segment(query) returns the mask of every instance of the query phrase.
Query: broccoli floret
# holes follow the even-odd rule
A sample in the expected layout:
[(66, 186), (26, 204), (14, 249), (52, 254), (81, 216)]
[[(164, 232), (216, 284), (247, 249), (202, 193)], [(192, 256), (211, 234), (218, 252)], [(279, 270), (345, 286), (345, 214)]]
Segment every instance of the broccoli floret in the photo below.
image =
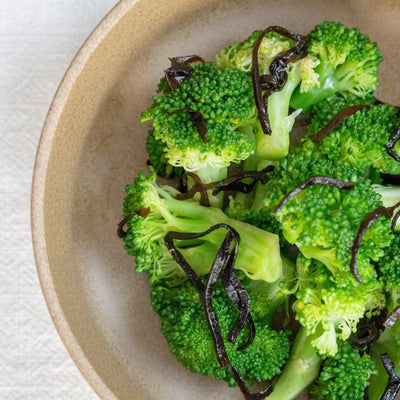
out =
[[(226, 178), (227, 168), (232, 162), (236, 163), (249, 157), (254, 151), (254, 144), (247, 134), (239, 131), (239, 127), (252, 123), (256, 118), (256, 111), (252, 89), (251, 77), (242, 72), (231, 68), (223, 70), (217, 67), (214, 63), (207, 62), (203, 64), (193, 65), (193, 72), (192, 77), (184, 79), (175, 90), (165, 92), (162, 96), (153, 97), (153, 105), (141, 114), (141, 123), (153, 119), (154, 139), (162, 141), (165, 145), (165, 154), (168, 161), (172, 166), (183, 167), (186, 171), (195, 172), (206, 183)], [(193, 118), (189, 112), (175, 112), (182, 109), (197, 111), (203, 115), (207, 129), (207, 137), (205, 142), (200, 136)]]
[[(180, 286), (175, 288), (170, 288), (160, 285), (153, 286), (151, 294), (152, 306), (161, 318), (161, 329), (173, 354), (190, 371), (207, 375), (219, 380), (224, 379), (231, 387), (236, 385), (229, 368), (221, 368), (217, 360), (215, 349), (198, 292), (188, 280)], [(257, 382), (270, 379), (281, 372), (282, 367), (289, 354), (290, 344), (287, 331), (274, 331), (264, 320), (265, 308), (270, 305), (262, 296), (263, 292), (253, 292), (248, 286), (249, 280), (243, 280), (243, 284), (247, 288), (251, 302), (250, 309), (255, 323), (256, 333), (253, 343), (244, 350), (238, 350), (239, 346), (247, 341), (248, 329), (244, 327), (235, 345), (225, 341), (225, 346), (231, 363), (237, 367), (247, 384), (251, 385)], [(220, 324), (222, 334), (225, 339), (237, 316), (237, 310), (227, 296), (221, 283), (217, 282), (213, 294), (213, 305)], [(258, 305), (256, 310), (252, 310), (252, 304)]]
[(146, 142), (146, 149), (149, 156), (149, 160), (157, 175), (167, 178), (173, 178), (178, 179), (182, 177), (183, 172), (181, 167), (175, 167), (168, 163), (166, 152), (166, 147), (164, 143), (159, 139), (155, 139), (153, 130), (149, 130)]
[(350, 271), (347, 272), (347, 282), (342, 274), (339, 282), (322, 263), (299, 255), (297, 263), (297, 268), (299, 280), (299, 288), (296, 294), (297, 301), (293, 304), (296, 314), (296, 318), (306, 330), (307, 334), (314, 336), (311, 342), (321, 355), (334, 356), (338, 350), (338, 342), (348, 339), (353, 331), (355, 332), (360, 319), (377, 309), (382, 309), (385, 303), (383, 285), (377, 280), (361, 284), (355, 283)]
[(313, 29), (307, 36), (308, 53), (318, 59), (318, 63), (314, 69), (315, 73), (319, 75), (317, 84), (306, 88), (298, 87), (291, 97), (291, 107), (306, 111), (314, 104), (339, 92), (349, 93), (362, 97), (374, 91), (378, 85), (377, 78), (378, 67), (382, 59), (381, 55), (376, 43), (370, 41), (369, 37), (356, 28), (348, 29), (342, 23), (324, 22)]
[[(356, 170), (336, 163), (317, 154), (309, 154), (303, 151), (293, 149), (293, 153), (284, 158), (270, 175), (270, 180), (264, 187), (266, 209), (272, 211), (281, 200), (291, 191), (296, 189), (305, 179), (319, 175), (356, 183), (353, 190), (345, 190), (319, 185), (313, 185), (303, 190), (289, 200), (281, 210), (275, 214), (283, 229), (283, 235), (289, 243), (296, 244), (304, 255), (321, 261), (338, 279), (340, 273), (348, 271), (351, 257), (351, 248), (361, 223), (370, 212), (382, 205), (379, 194), (375, 192), (369, 180), (359, 176)], [(366, 232), (358, 252), (357, 261), (358, 270), (364, 280), (376, 280), (376, 274), (369, 260), (377, 261), (383, 256), (385, 247), (389, 245), (392, 239), (390, 228), (390, 220), (382, 216)]]
[[(305, 145), (310, 147), (310, 151), (318, 151), (337, 162), (351, 166), (364, 174), (371, 167), (382, 173), (400, 174), (400, 163), (387, 154), (385, 146), (397, 131), (400, 119), (397, 108), (387, 104), (374, 105), (371, 97), (365, 99), (352, 96), (334, 96), (318, 103), (311, 111), (311, 122), (307, 129), (307, 136), (315, 135), (320, 130), (340, 111), (350, 106), (358, 104), (367, 104), (370, 108), (361, 109), (342, 122), (322, 140), (315, 144), (310, 142)], [(400, 149), (399, 144), (394, 147), (395, 151)]]
[(341, 342), (337, 353), (335, 357), (326, 359), (323, 364), (319, 377), (316, 383), (311, 386), (309, 390), (309, 400), (364, 400), (364, 392), (369, 383), (370, 376), (375, 373), (375, 367), (373, 362), (368, 354), (360, 355), (360, 352), (352, 348), (348, 342)]
[[(183, 201), (173, 198), (178, 192), (170, 186), (158, 186), (155, 181), (156, 175), (153, 169), (152, 174), (147, 177), (142, 171), (131, 185), (127, 185), (123, 212), (124, 218), (131, 216), (127, 223), (128, 230), (124, 240), (127, 253), (136, 257), (136, 271), (150, 273), (151, 283), (163, 278), (173, 278), (179, 282), (184, 277), (184, 273), (171, 256), (164, 242), (165, 235), (170, 231), (186, 232), (191, 233), (202, 232), (219, 223), (224, 223), (236, 229), (240, 236), (240, 244), (235, 267), (243, 271), (253, 279), (261, 279), (272, 283), (282, 275), (282, 263), (279, 250), (279, 240), (277, 235), (259, 229), (251, 225), (229, 218), (220, 209), (211, 207), (204, 207), (193, 201)], [(195, 241), (175, 241), (181, 252), (198, 275), (208, 274), (214, 258), (225, 237), (226, 233), (223, 229), (218, 229), (205, 237)], [(133, 213), (140, 207), (146, 216)]]
[[(316, 84), (318, 76), (313, 70), (318, 63), (317, 59), (311, 55), (307, 57), (289, 64), (287, 70), (288, 77), (287, 81), (281, 90), (274, 93), (268, 97), (268, 116), (271, 128), (271, 135), (265, 135), (258, 121), (255, 125), (257, 154), (261, 159), (275, 160), (285, 156), (288, 152), (289, 146), (289, 134), (293, 126), (296, 116), (301, 112), (301, 108), (289, 115), (289, 105), (292, 94), (299, 84), (304, 88), (309, 88)], [(250, 74), (252, 62), (252, 52), (255, 43), (262, 31), (256, 31), (251, 36), (241, 43), (237, 43), (223, 50), (217, 57), (217, 64), (223, 68), (237, 68)], [(262, 40), (258, 53), (260, 75), (269, 74), (269, 66), (278, 54), (288, 50), (294, 46), (295, 42), (274, 32), (269, 32)]]

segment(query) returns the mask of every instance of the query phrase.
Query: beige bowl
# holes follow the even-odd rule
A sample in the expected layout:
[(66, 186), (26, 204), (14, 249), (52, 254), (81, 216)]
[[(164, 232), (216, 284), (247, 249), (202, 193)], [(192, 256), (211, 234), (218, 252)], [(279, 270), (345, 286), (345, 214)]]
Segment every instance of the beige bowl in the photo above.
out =
[(225, 384), (185, 371), (170, 353), (159, 329), (159, 320), (152, 311), (148, 297), (149, 288), (145, 276), (133, 273), (133, 258), (126, 255), (121, 240), (116, 237), (116, 225), (120, 218), (125, 186), (146, 163), (144, 140), (147, 129), (138, 123), (140, 112), (149, 105), (157, 83), (171, 56), (197, 53), (210, 60), (223, 47), (269, 25), (280, 25), (304, 34), (316, 24), (328, 19), (342, 22), (349, 26), (358, 26), (380, 44), (385, 60), (381, 67), (378, 97), (388, 102), (399, 103), (400, 4), (397, 0), (376, 1), (372, 0), (302, 1), (282, 0), (278, 1), (158, 0), (148, 1), (122, 0), (95, 30), (79, 52), (61, 83), (50, 109), (42, 133), (35, 168), (32, 199), (33, 242), (40, 281), (53, 320), (72, 357), (85, 377), (102, 399), (112, 400), (153, 399), (242, 399), (238, 389), (228, 389)]

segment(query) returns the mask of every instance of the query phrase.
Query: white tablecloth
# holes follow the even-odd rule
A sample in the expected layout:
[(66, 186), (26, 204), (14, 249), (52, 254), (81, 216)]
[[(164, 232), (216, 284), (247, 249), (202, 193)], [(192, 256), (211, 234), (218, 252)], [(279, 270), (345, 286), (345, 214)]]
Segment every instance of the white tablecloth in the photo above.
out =
[(32, 172), (36, 150), (43, 121), (59, 82), (77, 50), (95, 26), (117, 1), (109, 0), (0, 0), (0, 210), (0, 398), (4, 400), (75, 400), (94, 400), (98, 398), (83, 378), (69, 357), (52, 323), (40, 289), (32, 251), (30, 227), (30, 196)]

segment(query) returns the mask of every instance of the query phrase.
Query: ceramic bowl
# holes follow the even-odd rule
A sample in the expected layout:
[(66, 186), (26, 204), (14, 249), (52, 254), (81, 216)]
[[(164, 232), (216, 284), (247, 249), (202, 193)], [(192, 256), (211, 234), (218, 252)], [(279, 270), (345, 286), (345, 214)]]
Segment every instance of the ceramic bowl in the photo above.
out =
[(52, 317), (60, 335), (81, 372), (103, 400), (172, 400), (243, 399), (238, 389), (229, 389), (225, 383), (187, 372), (170, 353), (160, 331), (160, 321), (152, 311), (149, 300), (149, 288), (145, 276), (134, 273), (134, 258), (126, 255), (122, 242), (116, 235), (117, 224), (120, 219), (125, 187), (146, 164), (145, 137), (147, 128), (138, 122), (141, 111), (150, 105), (158, 80), (169, 63), (168, 57), (196, 53), (211, 61), (220, 49), (247, 36), (254, 30), (278, 24), (300, 33), (306, 33), (316, 24), (326, 20), (342, 21), (346, 26), (358, 26), (381, 46), (384, 58), (380, 71), (380, 85), (376, 96), (387, 102), (400, 104), (400, 65), (398, 58), (400, 47), (400, 2), (393, 0), (338, 0), (324, 1), (312, 0), (248, 1), (228, 0), (122, 0), (105, 18), (86, 41), (68, 70), (56, 94), (45, 123), (37, 155), (34, 176), (32, 200), (32, 220), (34, 248), (41, 285)]

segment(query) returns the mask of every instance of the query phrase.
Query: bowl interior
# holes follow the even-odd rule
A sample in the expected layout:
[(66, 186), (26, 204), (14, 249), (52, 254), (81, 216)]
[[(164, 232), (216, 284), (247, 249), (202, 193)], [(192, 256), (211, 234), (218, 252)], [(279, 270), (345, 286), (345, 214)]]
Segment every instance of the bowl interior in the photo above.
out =
[(87, 43), (67, 75), (55, 99), (44, 130), (35, 173), (33, 204), (34, 242), (40, 276), (50, 310), (60, 333), (85, 376), (103, 398), (124, 400), (141, 399), (242, 399), (239, 391), (205, 377), (189, 373), (172, 356), (160, 332), (160, 324), (149, 303), (149, 288), (145, 276), (133, 273), (134, 259), (125, 254), (122, 241), (116, 237), (116, 227), (120, 219), (125, 185), (131, 182), (139, 170), (146, 168), (145, 138), (148, 127), (138, 124), (140, 112), (149, 105), (159, 79), (169, 63), (168, 57), (189, 54), (198, 54), (211, 61), (221, 48), (246, 37), (254, 30), (273, 25), (280, 25), (300, 33), (306, 33), (316, 24), (326, 20), (342, 21), (346, 26), (357, 26), (379, 44), (384, 56), (377, 95), (383, 101), (400, 104), (399, 66), (396, 55), (399, 51), (400, 33), (398, 22), (400, 3), (393, 1), (354, 0), (321, 2), (316, 0), (246, 1), (143, 0), (121, 2)]

